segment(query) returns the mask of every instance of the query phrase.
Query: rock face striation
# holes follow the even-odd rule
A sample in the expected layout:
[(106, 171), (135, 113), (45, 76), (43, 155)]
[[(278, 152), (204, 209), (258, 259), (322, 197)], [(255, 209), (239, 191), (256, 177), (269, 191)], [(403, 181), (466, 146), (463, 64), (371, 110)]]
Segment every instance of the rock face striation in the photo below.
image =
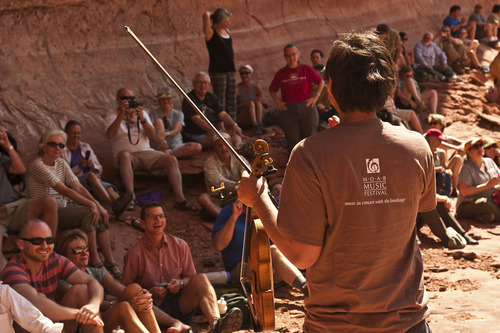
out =
[[(330, 44), (340, 34), (351, 30), (370, 29), (381, 23), (409, 34), (410, 49), (426, 30), (437, 32), (453, 1), (389, 0), (360, 1), (322, 0), (301, 1), (297, 0), (266, 1), (260, 0), (226, 0), (217, 2), (188, 0), (182, 1), (165, 0), (151, 1), (107, 0), (3, 0), (0, 4), (0, 74), (0, 116), (8, 130), (14, 133), (20, 145), (24, 162), (29, 163), (36, 157), (36, 143), (43, 132), (53, 128), (62, 128), (68, 119), (76, 119), (83, 124), (83, 139), (93, 146), (105, 167), (110, 173), (109, 144), (104, 134), (104, 117), (116, 107), (115, 92), (122, 87), (130, 87), (149, 110), (156, 107), (155, 94), (158, 88), (171, 84), (123, 28), (129, 26), (186, 92), (191, 90), (191, 78), (198, 70), (208, 70), (208, 57), (202, 33), (202, 11), (224, 7), (233, 13), (230, 26), (234, 46), (236, 67), (250, 63), (255, 71), (254, 77), (266, 90), (275, 71), (285, 64), (282, 54), (283, 45), (295, 42), (302, 52), (302, 63), (309, 63), (311, 49), (320, 48), (327, 54)], [(462, 16), (468, 16), (472, 11), (475, 1), (461, 1)], [(483, 1), (486, 16), (490, 11), (494, 1)], [(173, 103), (180, 109), (181, 95), (177, 92)]]

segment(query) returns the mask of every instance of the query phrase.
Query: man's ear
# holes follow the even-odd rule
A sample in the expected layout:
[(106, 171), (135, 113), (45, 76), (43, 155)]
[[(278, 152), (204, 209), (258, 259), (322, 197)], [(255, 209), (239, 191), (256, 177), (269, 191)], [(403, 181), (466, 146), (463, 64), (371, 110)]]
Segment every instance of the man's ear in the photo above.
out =
[(16, 243), (19, 249), (22, 251), (24, 247), (23, 242), (23, 240), (19, 238), (16, 241)]
[(329, 79), (327, 88), (328, 94), (329, 99), (332, 105), (339, 113), (340, 109), (338, 105), (334, 96), (332, 95), (331, 90), (331, 79)]

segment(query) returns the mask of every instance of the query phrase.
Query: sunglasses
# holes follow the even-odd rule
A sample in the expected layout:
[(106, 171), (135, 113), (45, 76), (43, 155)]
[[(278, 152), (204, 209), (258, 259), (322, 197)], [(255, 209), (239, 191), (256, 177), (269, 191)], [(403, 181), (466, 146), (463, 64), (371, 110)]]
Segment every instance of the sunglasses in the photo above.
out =
[(80, 247), (76, 247), (72, 249), (71, 250), (72, 253), (76, 255), (80, 254), (84, 252), (89, 252), (89, 246), (88, 244)]
[(240, 75), (248, 75), (252, 73), (249, 72), (240, 72)]
[(495, 144), (491, 145), (487, 148), (493, 148), (497, 149), (499, 147)]
[(429, 125), (436, 125), (439, 123), (436, 121), (431, 121), (433, 122), (429, 122)]
[(48, 142), (47, 141), (47, 145), (53, 148), (60, 147), (58, 148), (63, 149), (65, 148), (65, 144), (64, 143)]
[(118, 98), (121, 100), (127, 100), (131, 101), (135, 99), (135, 96), (119, 96)]
[(50, 245), (54, 243), (54, 237), (49, 237), (45, 238), (39, 237), (35, 237), (30, 239), (24, 238), (19, 238), (25, 241), (29, 241), (31, 244), (36, 245), (40, 245), (44, 243), (44, 242), (48, 245)]
[(483, 143), (479, 143), (472, 145), (469, 149), (469, 151), (473, 149), (478, 149), (485, 146), (484, 145)]

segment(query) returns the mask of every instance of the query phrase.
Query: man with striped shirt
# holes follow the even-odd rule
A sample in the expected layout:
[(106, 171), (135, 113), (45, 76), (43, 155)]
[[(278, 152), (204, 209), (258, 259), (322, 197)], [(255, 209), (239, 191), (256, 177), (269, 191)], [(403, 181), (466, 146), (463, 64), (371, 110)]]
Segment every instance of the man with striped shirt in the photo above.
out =
[[(64, 332), (74, 332), (80, 323), (83, 332), (102, 332), (103, 323), (99, 315), (99, 308), (103, 298), (103, 289), (97, 281), (77, 268), (70, 260), (53, 252), (54, 240), (49, 226), (41, 220), (31, 218), (21, 226), (19, 238), (17, 244), (21, 252), (12, 258), (2, 272), (1, 279), (29, 301), (47, 317), (55, 322), (64, 322)], [(55, 300), (56, 289), (60, 279), (67, 280), (72, 286), (57, 304)]]

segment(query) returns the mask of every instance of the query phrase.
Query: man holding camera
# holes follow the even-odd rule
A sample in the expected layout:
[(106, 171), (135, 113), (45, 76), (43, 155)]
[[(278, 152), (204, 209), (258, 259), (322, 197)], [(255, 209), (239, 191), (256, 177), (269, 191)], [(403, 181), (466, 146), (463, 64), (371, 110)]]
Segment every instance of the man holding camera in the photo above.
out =
[(182, 188), (182, 179), (177, 160), (175, 157), (167, 153), (154, 150), (150, 147), (149, 139), (155, 138), (155, 130), (149, 117), (140, 104), (135, 101), (135, 97), (132, 91), (126, 88), (121, 88), (117, 93), (116, 99), (118, 106), (114, 112), (109, 114), (105, 120), (106, 134), (111, 141), (114, 167), (119, 168), (121, 177), (126, 189), (134, 192), (133, 171), (137, 169), (143, 169), (155, 173), (158, 171), (165, 172), (175, 195), (174, 207), (180, 210), (189, 210), (193, 211), (197, 208), (189, 202), (184, 196)]

